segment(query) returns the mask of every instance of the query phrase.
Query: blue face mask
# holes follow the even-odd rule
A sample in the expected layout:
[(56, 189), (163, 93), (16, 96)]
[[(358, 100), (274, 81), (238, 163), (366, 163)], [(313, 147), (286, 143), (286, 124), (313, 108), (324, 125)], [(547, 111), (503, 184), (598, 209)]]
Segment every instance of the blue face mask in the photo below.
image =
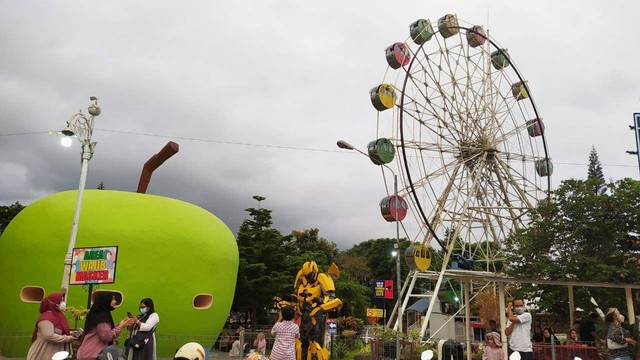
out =
[(140, 308), (139, 310), (142, 315), (145, 315), (147, 312), (147, 308)]

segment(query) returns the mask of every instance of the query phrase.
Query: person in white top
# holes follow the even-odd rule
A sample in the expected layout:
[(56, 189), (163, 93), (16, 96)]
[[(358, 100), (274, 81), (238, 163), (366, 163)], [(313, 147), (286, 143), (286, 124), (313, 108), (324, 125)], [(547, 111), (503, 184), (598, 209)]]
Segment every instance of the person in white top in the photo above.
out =
[(140, 349), (135, 349), (128, 343), (126, 347), (127, 360), (157, 360), (156, 350), (157, 346), (156, 341), (155, 331), (160, 321), (159, 316), (155, 309), (153, 301), (151, 298), (146, 298), (141, 300), (139, 309), (140, 313), (133, 324), (130, 335), (130, 340), (134, 338), (134, 336), (140, 332), (145, 334), (145, 345)]
[(508, 303), (507, 312), (508, 321), (505, 330), (505, 334), (508, 336), (509, 354), (516, 351), (520, 353), (522, 360), (533, 360), (533, 352), (531, 340), (531, 334), (532, 315), (525, 311), (524, 299), (519, 298), (515, 298), (512, 302)]

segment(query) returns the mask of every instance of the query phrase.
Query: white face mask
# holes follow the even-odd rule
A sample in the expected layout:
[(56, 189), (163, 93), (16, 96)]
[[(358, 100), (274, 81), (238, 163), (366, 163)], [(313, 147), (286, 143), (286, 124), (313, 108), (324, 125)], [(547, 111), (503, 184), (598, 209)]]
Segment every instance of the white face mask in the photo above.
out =
[(58, 305), (58, 309), (61, 311), (65, 311), (66, 309), (66, 303), (63, 301)]
[(525, 311), (526, 310), (522, 307), (523, 308), (517, 307), (519, 308), (514, 308), (514, 309), (516, 313), (516, 314), (520, 315), (524, 313)]

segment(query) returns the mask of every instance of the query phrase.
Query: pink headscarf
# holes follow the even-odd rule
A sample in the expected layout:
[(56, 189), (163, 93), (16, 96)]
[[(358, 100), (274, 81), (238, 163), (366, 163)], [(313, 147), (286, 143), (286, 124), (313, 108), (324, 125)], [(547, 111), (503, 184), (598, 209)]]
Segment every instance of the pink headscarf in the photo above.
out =
[(496, 346), (501, 347), (502, 345), (501, 341), (501, 337), (499, 333), (495, 332), (490, 332), (486, 335), (487, 339), (488, 337), (492, 337)]

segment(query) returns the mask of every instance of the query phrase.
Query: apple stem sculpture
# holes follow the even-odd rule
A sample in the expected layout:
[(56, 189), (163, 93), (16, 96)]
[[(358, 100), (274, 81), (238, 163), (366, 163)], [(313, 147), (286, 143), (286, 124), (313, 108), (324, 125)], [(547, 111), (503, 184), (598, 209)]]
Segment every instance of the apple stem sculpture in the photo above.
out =
[(67, 253), (64, 260), (64, 269), (61, 288), (66, 298), (68, 294), (72, 259), (72, 253), (75, 246), (83, 197), (88, 171), (89, 162), (93, 155), (96, 142), (91, 141), (93, 130), (95, 117), (100, 115), (101, 110), (97, 103), (97, 97), (93, 96), (89, 99), (95, 102), (88, 107), (88, 111), (91, 116), (87, 117), (83, 114), (82, 110), (72, 116), (72, 118), (67, 122), (67, 126), (61, 133), (66, 136), (76, 136), (80, 142), (82, 147), (81, 156), (81, 171), (77, 198)]
[(161, 150), (159, 153), (155, 154), (144, 164), (140, 178), (137, 190), (138, 193), (146, 193), (147, 188), (149, 183), (151, 179), (152, 173), (167, 160), (174, 155), (179, 151), (179, 145), (173, 141), (169, 141)]

